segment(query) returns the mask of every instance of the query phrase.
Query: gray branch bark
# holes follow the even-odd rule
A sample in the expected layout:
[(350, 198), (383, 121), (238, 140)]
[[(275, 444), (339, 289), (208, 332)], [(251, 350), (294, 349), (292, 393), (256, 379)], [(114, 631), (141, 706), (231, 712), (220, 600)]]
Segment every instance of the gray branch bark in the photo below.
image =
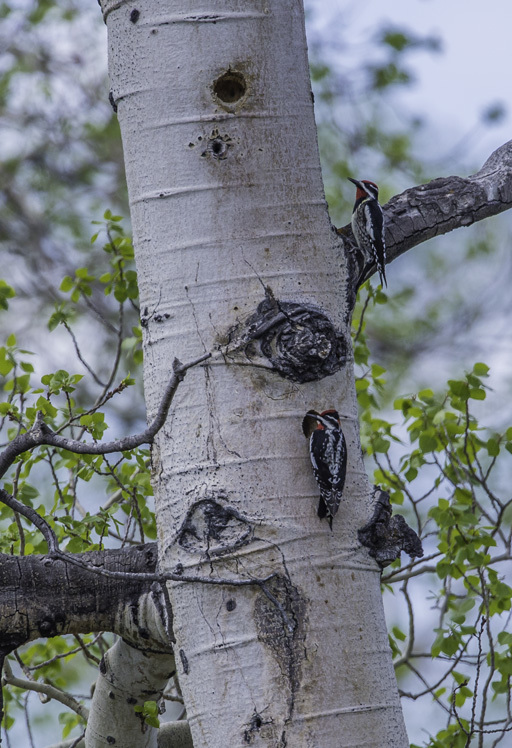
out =
[[(161, 585), (142, 578), (112, 578), (58, 559), (36, 555), (18, 557), (1, 554), (0, 559), (0, 647), (4, 655), (22, 644), (40, 637), (108, 631), (118, 634), (136, 646), (164, 652), (172, 651), (169, 636), (171, 621), (171, 611)], [(85, 564), (116, 572), (155, 573), (157, 561), (156, 543), (127, 548), (75, 554)]]
[[(413, 187), (394, 197), (383, 207), (386, 223), (386, 244), (388, 264), (415, 246), (430, 239), (503, 212), (512, 207), (512, 139), (494, 151), (477, 173), (465, 178), (454, 176), (437, 178), (426, 184)], [(355, 240), (349, 224), (337, 231), (351, 248), (355, 250)], [(375, 267), (368, 272), (367, 278), (376, 271)]]

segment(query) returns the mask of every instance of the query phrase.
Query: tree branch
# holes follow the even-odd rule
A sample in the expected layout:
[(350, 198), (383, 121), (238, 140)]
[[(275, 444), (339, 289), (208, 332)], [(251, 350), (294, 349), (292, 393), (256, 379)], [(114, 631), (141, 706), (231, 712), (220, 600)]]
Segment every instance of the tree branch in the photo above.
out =
[(38, 692), (58, 701), (75, 712), (87, 722), (89, 714), (89, 710), (70, 695), (58, 689), (50, 684), (39, 681), (24, 679), (18, 677), (14, 675), (7, 660), (5, 660), (4, 665), (5, 674), (2, 680), (2, 684), (13, 686), (27, 690)]
[[(56, 559), (39, 555), (20, 557), (0, 554), (0, 648), (5, 654), (28, 642), (40, 637), (108, 631), (122, 637), (133, 646), (160, 652), (171, 652), (170, 632), (172, 625), (172, 612), (165, 587), (146, 578), (146, 572), (153, 577), (157, 574), (157, 555), (156, 544), (146, 544), (133, 548), (87, 552), (79, 554), (62, 554)], [(95, 573), (99, 567), (114, 573), (114, 577)], [(70, 559), (81, 562), (71, 564)]]
[(33, 509), (16, 499), (0, 487), (0, 501), (11, 508), (15, 512), (22, 515), (36, 526), (42, 534), (47, 543), (49, 553), (52, 554), (58, 551), (58, 542), (55, 534), (46, 520)]
[(0, 455), (0, 478), (4, 475), (17, 457), (24, 452), (40, 445), (52, 446), (80, 454), (106, 454), (131, 450), (143, 444), (152, 443), (156, 434), (162, 427), (165, 422), (172, 400), (179, 384), (183, 379), (187, 370), (206, 360), (212, 356), (208, 353), (186, 364), (182, 364), (177, 358), (173, 361), (172, 374), (166, 388), (156, 415), (151, 424), (140, 434), (133, 435), (109, 442), (99, 443), (88, 443), (66, 438), (52, 431), (44, 422), (42, 412), (38, 413), (35, 423), (27, 432), (18, 434)]
[[(383, 208), (385, 215), (387, 260), (388, 264), (413, 247), (431, 238), (501, 213), (512, 207), (512, 139), (493, 152), (478, 172), (466, 178), (455, 176), (437, 178), (426, 184), (411, 188), (392, 198)], [(339, 234), (355, 249), (355, 241), (350, 225), (337, 230)], [(366, 272), (365, 279), (377, 271), (375, 266)]]

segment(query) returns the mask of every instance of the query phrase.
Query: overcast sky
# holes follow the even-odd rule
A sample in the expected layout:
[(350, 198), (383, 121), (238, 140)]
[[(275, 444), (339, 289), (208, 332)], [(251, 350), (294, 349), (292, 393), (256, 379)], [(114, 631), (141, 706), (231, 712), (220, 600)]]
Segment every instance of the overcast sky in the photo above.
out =
[[(414, 31), (419, 35), (436, 35), (443, 41), (443, 53), (417, 52), (410, 56), (409, 63), (417, 77), (416, 85), (402, 88), (399, 95), (400, 103), (411, 111), (428, 115), (436, 135), (446, 135), (446, 144), (456, 145), (459, 140), (478, 123), (482, 113), (490, 104), (501, 103), (509, 114), (496, 127), (484, 128), (471, 142), (470, 158), (485, 158), (489, 152), (512, 137), (511, 130), (512, 115), (511, 50), (512, 0), (393, 0), (385, 3), (379, 0), (307, 0), (307, 4), (314, 12), (314, 25), (335, 34), (336, 24), (343, 24), (343, 19), (349, 22), (351, 38), (362, 43), (370, 37), (376, 28), (385, 22)], [(339, 32), (346, 38), (347, 33), (342, 27)]]

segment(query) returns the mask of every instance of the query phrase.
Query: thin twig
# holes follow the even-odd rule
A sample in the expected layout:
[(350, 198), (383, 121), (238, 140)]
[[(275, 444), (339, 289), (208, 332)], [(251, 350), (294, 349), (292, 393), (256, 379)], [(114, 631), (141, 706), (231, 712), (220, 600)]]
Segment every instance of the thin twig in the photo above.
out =
[(37, 681), (19, 678), (13, 674), (10, 665), (6, 659), (4, 662), (4, 676), (1, 681), (6, 685), (16, 686), (25, 690), (30, 690), (47, 695), (48, 697), (58, 701), (74, 711), (86, 721), (89, 715), (89, 710), (75, 699), (71, 696), (49, 684)]
[(99, 386), (104, 387), (105, 385), (99, 378), (94, 371), (82, 356), (75, 336), (72, 330), (66, 320), (62, 320), (63, 325), (71, 337), (75, 350), (77, 357)]
[(179, 384), (183, 379), (188, 370), (211, 357), (211, 353), (207, 353), (187, 364), (183, 364), (176, 359), (173, 363), (171, 376), (166, 388), (156, 415), (151, 424), (141, 433), (105, 443), (87, 443), (63, 437), (51, 430), (44, 421), (43, 414), (38, 412), (35, 423), (27, 432), (18, 434), (0, 456), (0, 478), (4, 475), (17, 457), (24, 452), (41, 445), (52, 446), (78, 454), (106, 454), (131, 450), (143, 444), (152, 443), (155, 436), (164, 424), (173, 398)]

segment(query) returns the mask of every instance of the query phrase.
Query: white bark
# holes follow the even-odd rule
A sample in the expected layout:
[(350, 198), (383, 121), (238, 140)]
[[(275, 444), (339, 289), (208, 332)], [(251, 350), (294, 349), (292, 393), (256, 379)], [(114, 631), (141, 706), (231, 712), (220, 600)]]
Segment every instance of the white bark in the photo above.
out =
[[(351, 356), (343, 368), (319, 381), (301, 383), (279, 376), (265, 358), (230, 355), (189, 373), (176, 396), (172, 412), (153, 452), (161, 567), (207, 578), (247, 579), (277, 573), (280, 577), (265, 587), (173, 583), (170, 587), (179, 673), (195, 748), (230, 746), (372, 746), (400, 748), (408, 745), (391, 661), (381, 599), (378, 568), (357, 541), (357, 530), (371, 517), (371, 492), (361, 459)], [(267, 294), (280, 301), (319, 307), (348, 340), (347, 272), (343, 261), (341, 268), (324, 199), (316, 140), (301, 3), (297, 0), (185, 0), (146, 0), (134, 16), (134, 3), (104, 2), (109, 34), (111, 82), (123, 136), (145, 335), (145, 387), (149, 418), (155, 413), (174, 356), (186, 361), (227, 342), (228, 331), (254, 313)], [(342, 416), (349, 457), (346, 494), (332, 530), (315, 516), (318, 496), (300, 423), (306, 410), (337, 407)], [(236, 102), (219, 101), (214, 84), (225, 73), (235, 99), (238, 85), (247, 89)]]
[(112, 745), (142, 748), (157, 748), (158, 729), (149, 726), (133, 708), (143, 706), (145, 701), (158, 701), (165, 686), (175, 666), (173, 654), (150, 654), (129, 645), (123, 639), (118, 639), (114, 646), (109, 649), (101, 663), (99, 676), (97, 680), (85, 736), (85, 748), (106, 748)]

